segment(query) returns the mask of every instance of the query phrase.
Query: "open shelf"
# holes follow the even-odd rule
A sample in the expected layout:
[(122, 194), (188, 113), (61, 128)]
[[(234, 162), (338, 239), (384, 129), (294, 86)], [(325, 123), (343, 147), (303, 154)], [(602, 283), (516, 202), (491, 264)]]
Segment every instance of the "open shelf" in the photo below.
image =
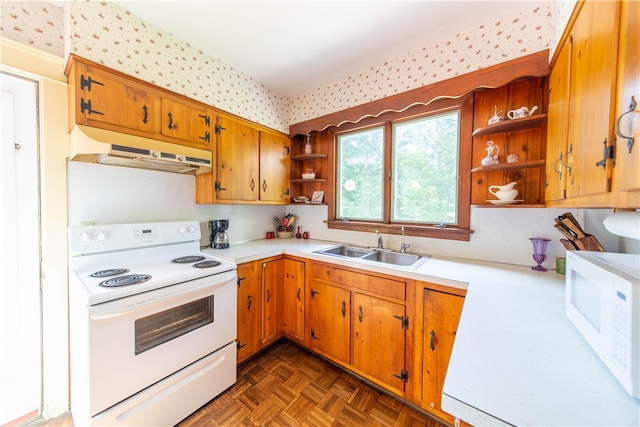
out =
[(290, 182), (295, 183), (306, 183), (323, 182), (327, 182), (327, 179), (321, 179), (317, 178), (315, 179), (291, 179)]
[(505, 170), (524, 169), (533, 168), (544, 167), (546, 163), (544, 159), (539, 160), (527, 161), (522, 162), (508, 163), (501, 163), (496, 165), (488, 166), (482, 166), (470, 169), (472, 173), (477, 172), (481, 172), (500, 171)]
[(319, 159), (329, 157), (325, 154), (302, 154), (300, 155), (295, 155), (291, 156), (291, 160), (298, 161), (303, 161)]
[(508, 119), (488, 126), (477, 128), (472, 134), (473, 137), (498, 133), (515, 131), (527, 129), (530, 129), (541, 126), (547, 118), (547, 114), (534, 114), (533, 116), (512, 120)]

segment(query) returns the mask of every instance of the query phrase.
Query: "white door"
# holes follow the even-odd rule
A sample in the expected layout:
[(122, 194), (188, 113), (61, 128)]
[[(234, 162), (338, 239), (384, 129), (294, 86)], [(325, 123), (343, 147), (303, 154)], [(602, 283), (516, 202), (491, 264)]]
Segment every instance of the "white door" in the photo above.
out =
[(41, 349), (40, 340), (40, 275), (38, 145), (37, 82), (1, 73), (2, 117), (2, 138), (0, 142), (0, 270), (2, 274), (0, 285), (0, 425), (29, 414), (36, 416), (40, 408)]

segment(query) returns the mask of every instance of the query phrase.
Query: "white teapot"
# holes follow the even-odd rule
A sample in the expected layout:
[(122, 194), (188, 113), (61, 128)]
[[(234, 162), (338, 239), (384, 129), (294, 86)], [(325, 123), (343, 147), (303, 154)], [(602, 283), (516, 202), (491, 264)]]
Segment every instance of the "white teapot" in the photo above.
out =
[(508, 111), (507, 116), (510, 119), (516, 119), (521, 118), (528, 117), (534, 114), (534, 113), (538, 108), (538, 106), (534, 106), (530, 109), (525, 106), (524, 106), (517, 109), (511, 110)]
[(513, 187), (518, 183), (516, 182), (512, 182), (502, 186), (497, 186), (493, 185), (488, 188), (489, 192), (494, 195), (500, 200), (510, 201), (515, 200), (518, 194), (518, 190)]

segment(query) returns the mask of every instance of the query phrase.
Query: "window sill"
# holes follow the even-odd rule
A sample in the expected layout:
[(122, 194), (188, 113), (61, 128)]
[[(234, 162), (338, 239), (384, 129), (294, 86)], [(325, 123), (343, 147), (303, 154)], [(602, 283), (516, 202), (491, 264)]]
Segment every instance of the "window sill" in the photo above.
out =
[[(406, 236), (411, 236), (435, 238), (463, 241), (469, 241), (473, 230), (451, 227), (446, 227), (442, 228), (438, 226), (404, 225), (405, 230), (404, 232)], [(358, 221), (342, 220), (331, 220), (326, 221), (328, 228), (353, 231), (370, 232), (374, 233), (377, 229), (380, 233), (401, 235), (403, 225), (399, 224), (384, 224)]]

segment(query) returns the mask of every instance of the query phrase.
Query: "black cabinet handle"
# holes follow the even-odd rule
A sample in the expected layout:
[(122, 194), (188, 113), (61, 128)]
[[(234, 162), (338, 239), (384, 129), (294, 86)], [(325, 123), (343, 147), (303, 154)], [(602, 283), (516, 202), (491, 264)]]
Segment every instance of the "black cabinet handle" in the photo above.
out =
[(173, 122), (172, 113), (169, 112), (168, 115), (169, 118), (168, 129), (171, 130), (173, 129)]
[(436, 347), (435, 348), (436, 338), (436, 333), (432, 330), (430, 333), (431, 336), (430, 341), (430, 348), (433, 352), (434, 351)]
[(247, 298), (247, 310), (250, 310), (252, 303), (252, 299), (251, 295), (248, 295)]
[(297, 294), (296, 296), (298, 301), (301, 301), (301, 289), (299, 288), (298, 287)]
[(144, 114), (142, 122), (145, 124), (149, 123), (148, 122), (148, 107), (145, 105), (144, 104), (142, 108), (144, 113)]
[(264, 192), (266, 192), (267, 188), (267, 185), (266, 180), (263, 180), (263, 182), (262, 187)]
[(362, 306), (359, 306), (358, 315), (358, 319), (361, 324), (363, 320), (363, 311)]
[(270, 290), (268, 289), (266, 290), (267, 296), (266, 302), (269, 303), (271, 297)]
[(342, 305), (341, 311), (343, 318), (346, 317), (346, 302), (344, 301), (343, 300)]
[(251, 181), (250, 186), (252, 193), (255, 189), (255, 181), (252, 177)]

